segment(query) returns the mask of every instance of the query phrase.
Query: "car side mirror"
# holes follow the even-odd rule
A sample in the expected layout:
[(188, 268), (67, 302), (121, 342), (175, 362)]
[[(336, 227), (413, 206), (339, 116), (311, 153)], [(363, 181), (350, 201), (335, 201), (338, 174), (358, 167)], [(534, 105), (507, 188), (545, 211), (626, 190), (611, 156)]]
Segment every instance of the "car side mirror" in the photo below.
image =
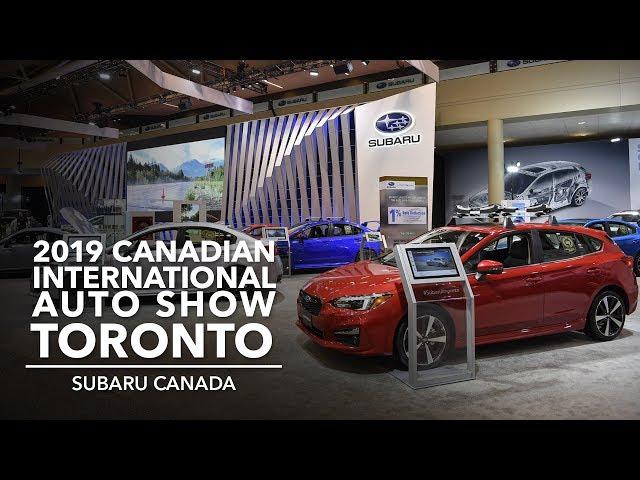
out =
[(488, 275), (494, 275), (503, 273), (504, 267), (502, 263), (497, 261), (489, 260), (483, 260), (478, 263), (476, 271), (480, 277)]

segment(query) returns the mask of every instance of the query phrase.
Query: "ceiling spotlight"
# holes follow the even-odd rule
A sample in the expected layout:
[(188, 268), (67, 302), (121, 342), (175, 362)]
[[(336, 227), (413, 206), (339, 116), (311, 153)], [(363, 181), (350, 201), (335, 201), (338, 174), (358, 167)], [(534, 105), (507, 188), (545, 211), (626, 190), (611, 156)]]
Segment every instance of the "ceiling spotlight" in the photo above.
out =
[(88, 123), (89, 125), (96, 126), (95, 122), (92, 122), (92, 121)]
[(620, 137), (614, 137), (613, 139), (612, 137), (610, 141), (613, 143), (622, 141)]
[(586, 121), (582, 121), (578, 122), (578, 125), (583, 125), (587, 123)]
[(319, 74), (318, 70), (316, 68), (312, 68), (309, 72), (310, 76), (318, 76)]
[(508, 173), (515, 173), (519, 171), (519, 166), (515, 165), (508, 165), (506, 169)]
[(362, 64), (365, 66), (366, 66), (371, 62), (368, 60), (362, 60)]
[(111, 79), (111, 75), (107, 72), (103, 72), (99, 73), (99, 78), (102, 80), (109, 80)]
[(195, 68), (191, 70), (192, 72), (193, 73), (197, 75), (201, 74), (201, 71), (197, 69), (195, 69)]
[(349, 62), (345, 62), (337, 64), (336, 63), (333, 67), (334, 72), (336, 75), (345, 73), (346, 74), (350, 73), (353, 69), (353, 65), (350, 61)]

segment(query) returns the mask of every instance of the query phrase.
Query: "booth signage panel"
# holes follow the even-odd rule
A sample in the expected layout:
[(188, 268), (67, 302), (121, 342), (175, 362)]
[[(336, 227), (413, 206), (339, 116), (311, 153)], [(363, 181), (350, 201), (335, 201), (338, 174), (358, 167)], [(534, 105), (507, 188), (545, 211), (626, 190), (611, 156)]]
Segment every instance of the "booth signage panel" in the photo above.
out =
[(272, 102), (274, 108), (283, 108), (303, 104), (313, 103), (313, 93), (298, 96), (279, 99)]
[(195, 124), (196, 122), (196, 116), (189, 116), (191, 117), (177, 118), (179, 119), (170, 120), (168, 123), (168, 128), (176, 127), (179, 126)]
[(428, 200), (429, 196), (428, 179), (424, 177), (381, 177), (379, 182), (380, 230), (389, 242), (390, 247), (407, 242), (428, 230)]
[(497, 60), (497, 71), (501, 71), (510, 70), (529, 67), (561, 62), (566, 60)]
[(350, 86), (317, 92), (317, 98), (318, 102), (332, 99), (341, 98), (351, 96), (360, 95), (364, 93), (364, 84)]
[(158, 123), (147, 125), (142, 127), (142, 131), (145, 132), (153, 131), (161, 129), (166, 129), (166, 124), (163, 122), (159, 123)]
[(424, 83), (423, 78), (423, 73), (385, 80), (370, 82), (368, 84), (368, 92), (373, 92), (386, 90), (420, 85)]
[[(389, 211), (381, 216), (380, 197), (370, 194), (379, 188), (380, 177), (414, 177), (433, 178), (434, 164), (435, 103), (437, 84), (433, 83), (355, 107), (355, 125), (356, 129), (358, 218), (384, 223)], [(432, 208), (432, 189), (428, 189), (426, 201), (419, 204), (397, 205), (426, 207), (423, 223), (419, 233), (431, 228)], [(383, 231), (389, 242), (390, 237)]]
[(224, 110), (221, 110), (198, 115), (198, 122), (210, 121), (223, 118), (230, 118), (230, 112), (229, 108)]

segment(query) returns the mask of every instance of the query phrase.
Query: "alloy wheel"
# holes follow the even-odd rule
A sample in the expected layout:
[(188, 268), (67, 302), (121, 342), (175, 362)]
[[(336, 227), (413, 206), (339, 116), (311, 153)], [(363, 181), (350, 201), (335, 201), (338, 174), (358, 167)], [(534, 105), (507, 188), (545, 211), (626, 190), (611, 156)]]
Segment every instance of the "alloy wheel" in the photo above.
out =
[[(447, 342), (447, 331), (445, 325), (438, 317), (431, 315), (426, 315), (417, 319), (417, 362), (418, 366), (427, 366), (439, 361), (446, 350)], [(408, 359), (409, 354), (408, 349), (408, 329), (404, 332), (403, 344), (405, 353)]]
[(587, 196), (587, 192), (585, 188), (580, 188), (575, 192), (574, 197), (574, 203), (576, 206), (580, 206), (584, 204), (586, 200)]
[(596, 327), (601, 334), (607, 337), (612, 337), (618, 334), (623, 324), (625, 315), (624, 312), (624, 308), (620, 299), (612, 295), (607, 295), (602, 298), (596, 307), (595, 316), (595, 321)]

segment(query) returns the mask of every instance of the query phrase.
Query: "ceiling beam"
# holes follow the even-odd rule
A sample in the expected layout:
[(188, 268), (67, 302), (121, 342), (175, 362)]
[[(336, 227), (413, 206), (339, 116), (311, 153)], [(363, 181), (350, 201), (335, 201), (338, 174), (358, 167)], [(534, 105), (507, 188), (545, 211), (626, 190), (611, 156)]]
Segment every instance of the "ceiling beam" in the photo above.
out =
[(98, 83), (103, 86), (106, 90), (119, 99), (124, 102), (128, 104), (129, 100), (114, 89), (113, 88), (102, 81), (98, 80)]
[(211, 103), (216, 104), (240, 111), (244, 113), (253, 114), (253, 104), (252, 102), (230, 94), (225, 93), (180, 77), (162, 71), (149, 60), (125, 60), (133, 67), (162, 88)]
[(127, 81), (130, 97), (131, 102), (134, 103), (135, 101), (134, 88), (133, 90), (132, 78), (130, 73), (128, 69), (126, 72)]
[(75, 88), (72, 84), (69, 88), (70, 90), (73, 103), (75, 112), (73, 113), (77, 114), (80, 113), (80, 107), (78, 98), (77, 93)]
[(181, 77), (185, 77), (185, 74), (178, 68), (169, 62), (165, 60), (158, 60), (158, 64), (159, 63), (163, 65), (170, 71), (174, 74)]
[(84, 68), (97, 62), (97, 60), (79, 60), (75, 61), (67, 61), (36, 76), (27, 81), (0, 91), (0, 95), (12, 95), (31, 88), (42, 83), (52, 80), (56, 78)]
[(107, 127), (101, 128), (93, 125), (31, 115), (14, 113), (0, 117), (0, 124), (31, 127), (40, 129), (58, 131), (110, 138), (119, 138), (119, 129)]

